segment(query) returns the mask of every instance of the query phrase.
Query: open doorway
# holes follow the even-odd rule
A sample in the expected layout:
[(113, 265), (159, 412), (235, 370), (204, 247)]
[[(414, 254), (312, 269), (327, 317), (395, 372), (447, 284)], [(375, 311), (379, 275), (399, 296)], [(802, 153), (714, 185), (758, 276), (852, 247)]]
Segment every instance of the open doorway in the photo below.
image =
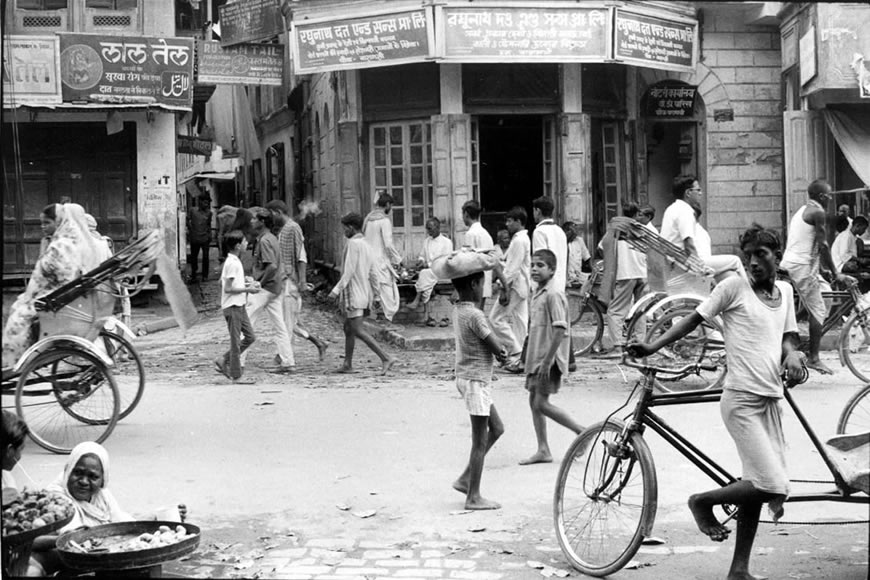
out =
[[(703, 176), (699, 175), (697, 154), (698, 132), (698, 123), (694, 121), (676, 122), (649, 120), (646, 125), (647, 162), (649, 170), (648, 192), (649, 202), (656, 210), (656, 225), (660, 226), (660, 221), (665, 209), (673, 202), (672, 186), (674, 177), (683, 174), (689, 174), (697, 176), (703, 187)], [(705, 211), (705, 201), (700, 210)], [(705, 223), (704, 216), (700, 220)]]
[(505, 213), (514, 206), (523, 206), (529, 214), (529, 230), (533, 225), (531, 221), (531, 201), (544, 193), (544, 139), (543, 130), (544, 118), (539, 115), (481, 115), (476, 119), (479, 148), (479, 176), (480, 202), (484, 210), (481, 219), (482, 224), (494, 238), (498, 227), (503, 224)]

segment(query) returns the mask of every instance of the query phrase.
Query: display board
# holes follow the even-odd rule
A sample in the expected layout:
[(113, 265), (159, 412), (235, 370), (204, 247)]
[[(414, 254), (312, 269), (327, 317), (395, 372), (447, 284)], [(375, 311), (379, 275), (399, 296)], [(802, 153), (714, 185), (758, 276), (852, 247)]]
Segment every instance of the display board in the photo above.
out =
[(614, 58), (625, 63), (644, 67), (687, 72), (694, 72), (698, 56), (698, 21), (694, 20), (624, 9), (616, 7), (614, 21)]
[(664, 82), (658, 83), (647, 90), (645, 97), (646, 104), (645, 109), (647, 115), (652, 117), (667, 118), (684, 118), (693, 116), (695, 101), (697, 94), (697, 87), (688, 85)]
[(218, 41), (198, 41), (197, 83), (282, 86), (284, 67), (284, 45), (268, 43), (258, 44), (241, 44), (223, 48)]
[(269, 39), (282, 33), (285, 29), (283, 17), (278, 0), (232, 0), (225, 5), (219, 7), (219, 18), (222, 46), (228, 46)]
[(3, 106), (61, 104), (61, 90), (58, 36), (45, 36), (9, 35), (4, 38), (2, 87)]

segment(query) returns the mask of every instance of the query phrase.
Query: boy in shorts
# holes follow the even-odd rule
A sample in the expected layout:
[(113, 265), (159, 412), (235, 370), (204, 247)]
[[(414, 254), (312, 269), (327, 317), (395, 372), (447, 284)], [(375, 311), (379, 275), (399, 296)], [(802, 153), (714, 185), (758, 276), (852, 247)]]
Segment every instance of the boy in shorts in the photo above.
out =
[(728, 576), (729, 580), (751, 580), (749, 561), (763, 503), (767, 503), (775, 521), (780, 518), (789, 489), (780, 401), (783, 397), (782, 371), (786, 370), (789, 381), (797, 381), (805, 371), (806, 356), (799, 351), (792, 290), (788, 282), (776, 281), (776, 269), (782, 254), (778, 233), (755, 225), (740, 237), (741, 248), (748, 262), (749, 279), (735, 276), (723, 280), (716, 285), (710, 297), (654, 342), (633, 344), (626, 348), (631, 357), (645, 357), (687, 334), (704, 321), (721, 315), (728, 368), (720, 404), (723, 421), (737, 448), (743, 468), (742, 478), (726, 486), (690, 496), (688, 505), (701, 532), (718, 542), (728, 539), (730, 530), (717, 520), (713, 512), (714, 505), (729, 504), (739, 506), (734, 554)]
[(553, 282), (556, 266), (556, 255), (549, 249), (540, 249), (533, 253), (531, 261), (531, 279), (537, 283), (537, 289), (531, 298), (529, 332), (525, 366), (526, 372), (526, 388), (529, 392), (529, 401), (537, 442), (537, 451), (530, 457), (520, 461), (520, 465), (553, 462), (547, 439), (546, 417), (578, 434), (584, 429), (567, 412), (551, 403), (548, 398), (559, 391), (562, 376), (568, 372), (569, 350), (567, 300), (563, 291), (554, 287)]
[(453, 488), (466, 495), (465, 509), (474, 510), (500, 509), (500, 504), (480, 496), (480, 483), (485, 455), (504, 431), (504, 426), (492, 402), (491, 389), (493, 357), (502, 363), (506, 358), (506, 351), (497, 343), (485, 314), (476, 306), (481, 303), (485, 278), (482, 271), (473, 274), (453, 279), (453, 284), (459, 296), (459, 301), (454, 307), (454, 325), (456, 349), (455, 375), (457, 388), (462, 396), (471, 419), (472, 435), (472, 444), (469, 462), (464, 471), (453, 484)]

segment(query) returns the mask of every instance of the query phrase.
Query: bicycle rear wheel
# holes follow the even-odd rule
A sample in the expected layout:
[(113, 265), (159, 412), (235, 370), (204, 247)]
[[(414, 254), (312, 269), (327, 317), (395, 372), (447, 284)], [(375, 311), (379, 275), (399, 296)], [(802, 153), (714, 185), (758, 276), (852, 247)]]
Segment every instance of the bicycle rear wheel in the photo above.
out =
[(75, 445), (85, 441), (94, 441), (101, 443), (110, 435), (118, 420), (120, 399), (117, 386), (108, 368), (97, 355), (74, 348), (56, 348), (39, 355), (26, 365), (19, 376), (15, 396), (16, 412), (28, 425), (31, 437), (39, 446), (56, 453), (69, 453)]
[(635, 555), (644, 537), (651, 533), (657, 508), (657, 482), (652, 455), (639, 433), (633, 433), (624, 441), (622, 423), (611, 420), (590, 427), (577, 437), (568, 450), (560, 466), (554, 496), (554, 520), (556, 533), (561, 549), (571, 564), (582, 573), (593, 576), (606, 576), (619, 570)]
[[(701, 371), (697, 374), (677, 380), (656, 379), (655, 386), (663, 392), (679, 392), (693, 390), (706, 390), (721, 387), (726, 372), (724, 343), (718, 330), (712, 325), (705, 321), (684, 337), (661, 349), (646, 359), (650, 365), (665, 367), (680, 367), (690, 364), (712, 364), (717, 366), (716, 371)], [(684, 309), (676, 309), (665, 313), (653, 324), (645, 339), (648, 343), (654, 341), (685, 317), (691, 315), (694, 310)]]
[(143, 364), (139, 355), (129, 340), (123, 336), (112, 331), (102, 330), (98, 338), (107, 355), (113, 360), (112, 374), (118, 386), (120, 397), (120, 409), (119, 420), (123, 419), (131, 413), (139, 403), (144, 392), (145, 384), (145, 373)]
[(603, 334), (604, 322), (602, 311), (594, 298), (588, 298), (575, 294), (568, 294), (569, 315), (571, 323), (570, 329), (571, 343), (575, 356), (580, 356), (587, 353), (592, 349), (593, 345), (601, 340)]
[(870, 383), (870, 322), (868, 319), (870, 312), (866, 311), (853, 313), (843, 326), (840, 332), (839, 347), (839, 352), (841, 359), (854, 375), (864, 383)]
[(867, 384), (853, 395), (846, 404), (839, 418), (837, 426), (837, 434), (843, 434), (848, 435), (867, 432), (870, 431), (870, 384)]

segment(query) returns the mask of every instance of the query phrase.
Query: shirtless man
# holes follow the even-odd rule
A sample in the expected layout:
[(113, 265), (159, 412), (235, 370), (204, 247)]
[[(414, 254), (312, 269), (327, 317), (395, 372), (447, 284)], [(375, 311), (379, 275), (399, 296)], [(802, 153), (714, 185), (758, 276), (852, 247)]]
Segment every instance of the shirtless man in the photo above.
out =
[(809, 314), (809, 354), (807, 366), (823, 374), (832, 374), (832, 370), (820, 361), (819, 352), (821, 337), (821, 328), (827, 314), (819, 279), (820, 265), (829, 271), (841, 282), (848, 280), (838, 270), (833, 261), (827, 241), (826, 230), (826, 214), (823, 204), (830, 198), (831, 188), (825, 180), (815, 180), (808, 186), (808, 202), (796, 211), (789, 224), (787, 243), (781, 265), (788, 273)]

